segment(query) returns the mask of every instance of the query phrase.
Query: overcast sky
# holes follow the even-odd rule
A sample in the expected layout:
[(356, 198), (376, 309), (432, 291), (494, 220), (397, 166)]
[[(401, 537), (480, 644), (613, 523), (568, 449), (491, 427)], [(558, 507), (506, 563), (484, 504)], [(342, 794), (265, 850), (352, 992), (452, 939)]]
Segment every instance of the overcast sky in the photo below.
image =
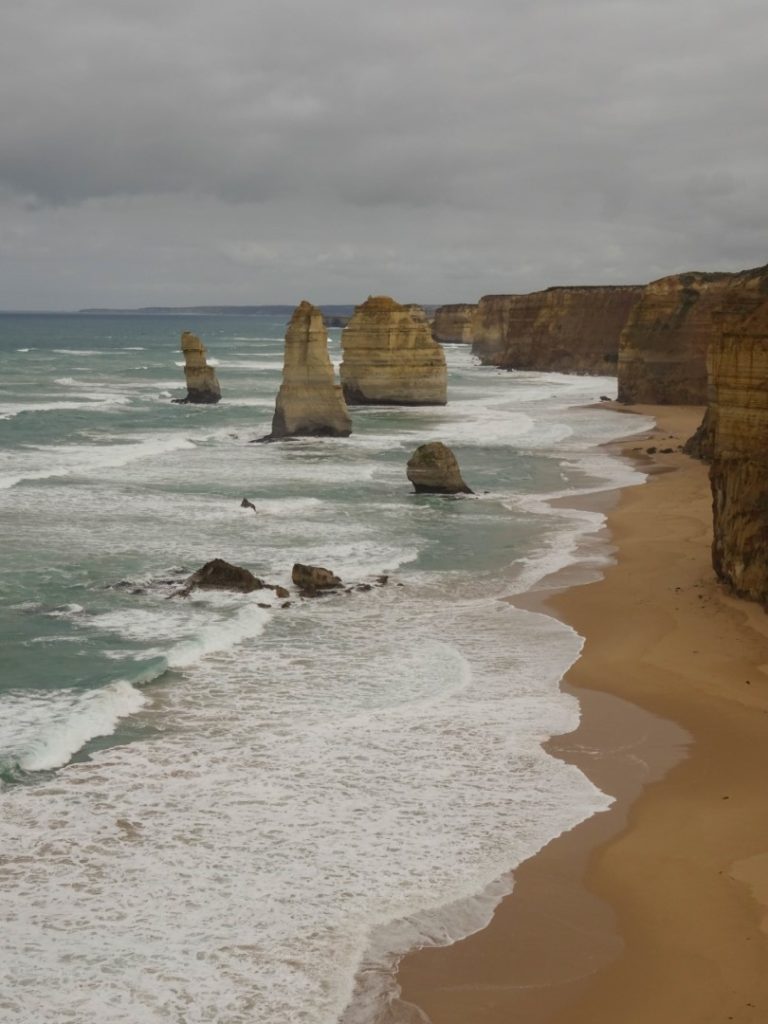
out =
[(768, 2), (753, 0), (357, 0), (3, 0), (0, 12), (0, 309), (223, 303), (361, 302), (371, 292), (422, 302), (474, 301), (484, 293), (526, 291), (554, 284), (641, 282), (684, 269), (738, 269), (768, 262)]

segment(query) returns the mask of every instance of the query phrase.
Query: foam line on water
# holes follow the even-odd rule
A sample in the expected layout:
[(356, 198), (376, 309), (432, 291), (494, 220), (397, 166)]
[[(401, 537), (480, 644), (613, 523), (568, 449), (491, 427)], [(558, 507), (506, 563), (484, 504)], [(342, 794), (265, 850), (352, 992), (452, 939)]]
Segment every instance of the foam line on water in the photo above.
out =
[(129, 682), (122, 680), (85, 693), (62, 691), (25, 691), (6, 694), (0, 702), (4, 714), (0, 715), (0, 764), (30, 772), (54, 769), (65, 765), (86, 743), (97, 737), (111, 735), (121, 719), (139, 711), (146, 702), (146, 697)]
[[(178, 434), (163, 438), (151, 435), (135, 438), (131, 442), (112, 446), (102, 445), (54, 445), (25, 450), (23, 459), (11, 452), (0, 472), (0, 489), (8, 489), (24, 481), (44, 479), (82, 474), (86, 475), (108, 468), (122, 467), (134, 461), (184, 449), (193, 449), (196, 445), (185, 436)], [(23, 462), (26, 467), (23, 472), (14, 472), (17, 463)]]

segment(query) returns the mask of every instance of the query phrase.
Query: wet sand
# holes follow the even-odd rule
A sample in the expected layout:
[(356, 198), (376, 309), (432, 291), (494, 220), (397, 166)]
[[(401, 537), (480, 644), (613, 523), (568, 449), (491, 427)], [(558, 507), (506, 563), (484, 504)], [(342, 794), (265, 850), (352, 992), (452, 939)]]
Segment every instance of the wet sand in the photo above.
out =
[[(701, 1024), (730, 1021), (752, 1024), (768, 1022), (768, 616), (761, 607), (729, 597), (714, 579), (710, 564), (711, 516), (707, 468), (676, 451), (700, 421), (701, 409), (636, 407), (657, 419), (657, 430), (645, 440), (628, 440), (615, 448), (648, 463), (649, 482), (606, 499), (609, 533), (617, 558), (599, 582), (569, 588), (566, 576), (530, 599), (575, 627), (586, 639), (583, 654), (563, 684), (582, 701), (582, 721), (575, 733), (549, 741), (550, 752), (578, 765), (602, 789), (617, 797), (612, 808), (559, 837), (515, 871), (515, 886), (486, 929), (450, 947), (417, 951), (402, 960), (398, 975), (404, 1002), (418, 1008), (435, 1024)], [(644, 454), (647, 447), (676, 449), (670, 453)]]

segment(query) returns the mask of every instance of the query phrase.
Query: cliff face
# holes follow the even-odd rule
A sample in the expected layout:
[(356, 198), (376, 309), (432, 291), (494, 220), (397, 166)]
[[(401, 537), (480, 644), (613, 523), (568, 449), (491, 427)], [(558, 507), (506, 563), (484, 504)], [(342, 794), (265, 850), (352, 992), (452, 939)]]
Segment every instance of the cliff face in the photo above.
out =
[(349, 404), (444, 405), (447, 401), (447, 373), (444, 353), (440, 345), (434, 341), (424, 312), (414, 314), (411, 310), (388, 297), (371, 297), (358, 307), (342, 335), (343, 361), (340, 368), (341, 380), (345, 398)]
[(739, 274), (690, 272), (663, 278), (648, 285), (633, 312), (622, 335), (619, 352), (619, 401), (631, 403), (666, 404), (704, 404), (707, 396), (706, 353), (713, 331), (715, 314), (722, 304), (727, 290), (744, 275)]
[(202, 404), (215, 404), (220, 400), (221, 396), (220, 386), (214, 369), (207, 364), (205, 348), (199, 337), (190, 332), (184, 331), (181, 337), (181, 347), (185, 360), (185, 378), (188, 391), (186, 398), (181, 400), (176, 400), (181, 404), (187, 403)]
[(474, 304), (463, 304), (446, 305), (439, 307), (435, 311), (432, 329), (434, 339), (439, 342), (458, 343), (472, 343), (474, 339), (473, 328), (473, 322), (478, 306)]
[(522, 295), (485, 296), (479, 302), (473, 324), (473, 351), (483, 363), (510, 369), (551, 371), (608, 375), (616, 373), (619, 337), (631, 311), (642, 295), (641, 286), (552, 287), (546, 290)]
[(717, 316), (709, 356), (710, 388), (710, 410), (713, 454), (710, 475), (713, 500), (713, 564), (718, 577), (741, 596), (768, 603), (768, 272), (752, 276), (729, 291)]
[(351, 420), (339, 385), (334, 384), (334, 372), (327, 348), (327, 333), (321, 311), (304, 300), (294, 311), (286, 333), (283, 378), (277, 397), (271, 436), (275, 438), (294, 436), (348, 436), (351, 432)]

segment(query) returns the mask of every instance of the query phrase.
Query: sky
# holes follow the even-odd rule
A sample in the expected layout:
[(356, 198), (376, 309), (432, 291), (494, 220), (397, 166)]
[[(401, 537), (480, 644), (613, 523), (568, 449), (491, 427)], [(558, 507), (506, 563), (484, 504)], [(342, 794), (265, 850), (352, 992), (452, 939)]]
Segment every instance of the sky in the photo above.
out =
[(732, 270), (768, 263), (768, 4), (763, 0), (401, 0), (216, 0), (3, 0), (0, 12), (0, 309), (73, 309), (88, 306), (361, 302), (371, 293), (427, 303), (475, 301), (484, 293), (529, 292), (549, 285), (640, 283), (687, 269)]

